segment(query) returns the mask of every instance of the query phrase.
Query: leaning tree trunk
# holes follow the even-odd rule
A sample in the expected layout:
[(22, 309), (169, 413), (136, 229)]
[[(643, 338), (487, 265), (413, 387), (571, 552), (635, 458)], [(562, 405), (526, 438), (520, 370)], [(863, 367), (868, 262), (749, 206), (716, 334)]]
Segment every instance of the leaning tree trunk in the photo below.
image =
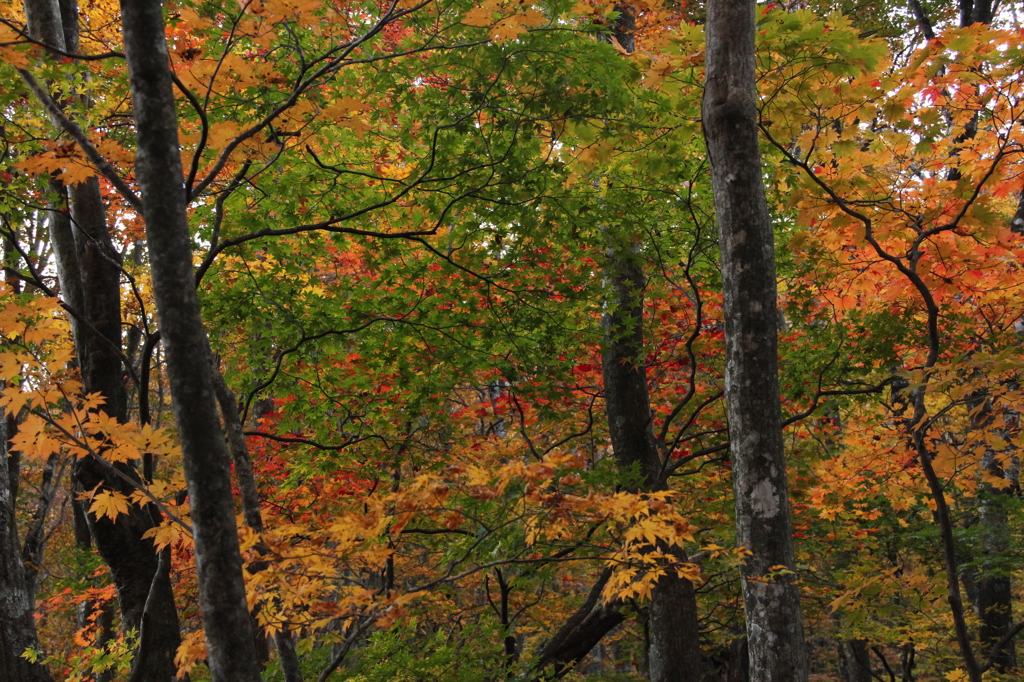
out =
[(137, 128), (136, 176), (140, 187), (152, 272), (152, 280), (166, 356), (167, 371), (182, 448), (192, 514), (200, 602), (211, 674), (214, 682), (257, 682), (260, 678), (246, 599), (232, 492), (229, 457), (219, 420), (211, 372), (211, 354), (194, 285), (194, 274), (176, 118), (176, 110), (160, 0), (121, 0), (123, 34)]
[(726, 400), (729, 423), (738, 541), (752, 553), (741, 570), (752, 678), (754, 682), (806, 682), (808, 673), (798, 588), (795, 581), (795, 561), (789, 513), (777, 369), (777, 314), (773, 235), (761, 173), (755, 81), (755, 6), (753, 0), (708, 0), (706, 30), (706, 81), (702, 113), (719, 227), (726, 345)]
[[(642, 476), (640, 488), (646, 491), (667, 490), (667, 474), (653, 429), (653, 420), (644, 361), (643, 308), (644, 277), (638, 254), (629, 246), (617, 245), (609, 250), (609, 261), (606, 270), (612, 296), (612, 310), (603, 320), (606, 332), (605, 349), (602, 362), (606, 411), (614, 454), (621, 472), (626, 473), (635, 470)], [(669, 571), (653, 588), (649, 610), (649, 667), (652, 682), (700, 682), (703, 676), (696, 599), (693, 583)]]
[[(121, 358), (120, 256), (111, 242), (98, 180), (94, 178), (69, 187), (70, 215), (60, 209), (51, 213), (50, 230), (62, 295), (71, 310), (73, 334), (85, 392), (101, 394), (106, 400), (101, 409), (122, 423), (128, 419)], [(168, 567), (159, 565), (152, 541), (142, 536), (155, 525), (149, 510), (133, 506), (116, 521), (87, 515), (89, 528), (100, 553), (110, 570), (118, 595), (124, 628), (142, 629), (144, 619), (148, 630), (147, 645), (139, 648), (134, 665), (142, 671), (139, 682), (170, 682), (175, 676), (174, 656), (180, 643), (180, 632)], [(77, 4), (70, 0), (25, 0), (25, 12), (30, 35), (59, 50), (76, 52), (78, 43)], [(92, 457), (79, 459), (73, 467), (76, 486), (81, 490), (108, 488), (130, 495), (133, 487)], [(141, 483), (133, 467), (118, 465), (124, 475)]]

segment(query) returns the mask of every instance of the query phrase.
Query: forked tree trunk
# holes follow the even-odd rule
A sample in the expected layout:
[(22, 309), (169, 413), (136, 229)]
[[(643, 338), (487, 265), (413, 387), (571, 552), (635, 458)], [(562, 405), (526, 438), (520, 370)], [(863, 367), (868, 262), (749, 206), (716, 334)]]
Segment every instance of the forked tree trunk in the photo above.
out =
[(753, 682), (806, 682), (808, 672), (798, 588), (794, 579), (795, 562), (789, 511), (777, 369), (777, 302), (773, 235), (762, 178), (758, 138), (755, 78), (755, 5), (753, 0), (708, 0), (706, 30), (706, 82), (702, 113), (719, 227), (726, 345), (726, 400), (729, 423), (738, 541), (752, 553), (742, 569), (743, 590), (752, 678)]
[(258, 682), (260, 676), (246, 601), (231, 482), (229, 455), (219, 421), (211, 371), (211, 354), (196, 293), (174, 97), (160, 0), (121, 0), (123, 34), (137, 128), (136, 175), (141, 192), (155, 296), (166, 357), (167, 371), (182, 450), (192, 514), (200, 602), (211, 674), (214, 682)]

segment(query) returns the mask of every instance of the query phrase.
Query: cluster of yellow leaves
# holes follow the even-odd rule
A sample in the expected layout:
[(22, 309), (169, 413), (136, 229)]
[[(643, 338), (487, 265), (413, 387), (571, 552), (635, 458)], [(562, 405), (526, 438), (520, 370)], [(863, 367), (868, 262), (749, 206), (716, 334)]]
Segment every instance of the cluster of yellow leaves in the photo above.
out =
[(510, 2), (506, 0), (486, 0), (462, 16), (462, 23), (470, 26), (487, 27), (492, 40), (498, 43), (503, 43), (514, 39), (531, 29), (546, 25), (549, 21), (540, 10), (521, 2)]
[[(16, 45), (24, 40), (10, 27), (5, 24), (0, 24), (0, 60), (18, 68), (29, 68), (31, 64), (31, 57), (24, 47)], [(0, 16), (16, 22), (23, 23), (24, 19), (23, 5), (5, 0), (0, 5)]]
[[(0, 336), (4, 341), (0, 354), (0, 406), (14, 414), (25, 408), (45, 408), (60, 401), (65, 395), (61, 387), (50, 381), (50, 366), (55, 367), (66, 383), (68, 390), (80, 390), (81, 386), (68, 375), (66, 368), (73, 356), (66, 323), (57, 318), (58, 305), (56, 299), (17, 297), (10, 293), (5, 284), (0, 284)], [(43, 431), (43, 425), (38, 418), (26, 425), (30, 431)]]
[(195, 666), (207, 658), (207, 650), (204, 632), (200, 629), (184, 633), (182, 637), (182, 641), (177, 650), (174, 661), (177, 668), (177, 679), (185, 679)]
[[(167, 431), (133, 423), (121, 423), (100, 410), (103, 400), (98, 394), (85, 394), (71, 367), (73, 352), (68, 324), (59, 315), (60, 308), (56, 299), (13, 294), (0, 282), (0, 336), (4, 341), (0, 354), (0, 404), (8, 412), (21, 415), (17, 431), (9, 444), (28, 459), (43, 460), (53, 454), (76, 458), (97, 457), (111, 464), (132, 464), (146, 453), (180, 462), (180, 449)], [(179, 473), (173, 481), (156, 481), (148, 488), (140, 487), (129, 496), (116, 490), (100, 489), (85, 492), (91, 502), (90, 513), (113, 520), (127, 512), (131, 503), (142, 505), (154, 501), (173, 506), (173, 499), (185, 484)], [(161, 526), (150, 531), (163, 545), (181, 538), (180, 526), (175, 525), (173, 530)]]
[(911, 567), (901, 565), (879, 570), (877, 566), (872, 570), (854, 573), (845, 586), (846, 590), (830, 603), (830, 607), (833, 612), (838, 611), (864, 613), (881, 604), (902, 602), (908, 606), (925, 608), (927, 604), (944, 600), (946, 596), (944, 577), (922, 569), (911, 570)]
[(67, 185), (80, 183), (96, 175), (96, 171), (91, 166), (74, 142), (56, 144), (49, 142), (47, 150), (21, 160), (15, 165), (19, 170), (31, 176), (48, 175), (55, 174), (57, 178)]
[(671, 573), (694, 582), (700, 583), (700, 566), (690, 562), (683, 551), (684, 541), (693, 543), (696, 530), (687, 520), (679, 515), (671, 501), (674, 494), (670, 492), (659, 492), (644, 496), (619, 492), (611, 499), (610, 518), (623, 531), (621, 544), (608, 559), (608, 565), (613, 568), (613, 572), (602, 593), (606, 601), (634, 598), (649, 599), (654, 586), (662, 576)]
[[(613, 576), (604, 594), (607, 600), (648, 596), (658, 577), (670, 571), (697, 581), (700, 568), (684, 558), (683, 543), (693, 543), (696, 529), (676, 510), (673, 493), (600, 493), (584, 487), (577, 469), (582, 463), (579, 455), (562, 454), (531, 462), (517, 457), (497, 467), (452, 463), (441, 474), (423, 474), (405, 481), (399, 489), (358, 497), (332, 515), (330, 524), (285, 523), (269, 524), (264, 534), (242, 531), (242, 546), (250, 566), (247, 586), (250, 605), (268, 633), (285, 627), (294, 632), (322, 631), (335, 623), (371, 618), (379, 625), (400, 616), (407, 601), (438, 586), (466, 579), (504, 561), (541, 560), (546, 552), (573, 542), (584, 528), (600, 528), (600, 554), (589, 561), (603, 561), (613, 568)], [(452, 564), (436, 566), (414, 537), (416, 532), (456, 533), (450, 537), (486, 537), (500, 528), (524, 528), (526, 543), (508, 547), (508, 555), (489, 554), (483, 567), (470, 554)], [(390, 562), (402, 577), (402, 588), (386, 594), (374, 580)], [(482, 509), (490, 509), (501, 521), (481, 522)], [(417, 528), (412, 536), (404, 532), (413, 525)]]

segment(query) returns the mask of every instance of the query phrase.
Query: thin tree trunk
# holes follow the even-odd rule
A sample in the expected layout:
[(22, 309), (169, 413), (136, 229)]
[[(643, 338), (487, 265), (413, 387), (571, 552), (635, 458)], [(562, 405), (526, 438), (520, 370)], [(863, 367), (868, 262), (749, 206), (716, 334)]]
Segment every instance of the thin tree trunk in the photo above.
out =
[[(239, 488), (244, 520), (247, 526), (258, 533), (262, 533), (264, 529), (257, 493), (257, 489), (251, 461), (243, 431), (236, 398), (226, 383), (215, 361), (212, 372), (214, 387), (227, 432), (229, 446), (235, 471), (236, 482)], [(286, 629), (279, 629), (274, 636), (274, 641), (285, 682), (302, 682), (303, 678), (294, 640)], [(261, 545), (261, 554), (265, 554), (265, 545)]]
[(749, 682), (750, 678), (750, 662), (748, 642), (746, 637), (740, 637), (730, 642), (728, 650), (729, 652), (729, 658), (723, 682)]
[(232, 493), (229, 457), (217, 413), (217, 405), (210, 371), (211, 355), (195, 289), (185, 193), (177, 132), (176, 110), (160, 0), (122, 0), (121, 5), (123, 33), (137, 127), (136, 174), (141, 191), (155, 295), (167, 362), (167, 372), (182, 449), (192, 514), (200, 603), (207, 645), (209, 667), (214, 682), (257, 682), (260, 678), (247, 605)]
[(56, 453), (51, 453), (43, 468), (38, 498), (22, 544), (22, 558), (25, 569), (25, 584), (30, 604), (34, 604), (37, 590), (39, 569), (42, 564), (46, 540), (46, 521), (59, 485), (63, 468), (60, 464), (60, 456)]
[(753, 0), (710, 0), (707, 6), (706, 84), (703, 105), (704, 131), (708, 149), (720, 239), (726, 346), (726, 400), (730, 435), (738, 541), (752, 553), (741, 570), (752, 678), (753, 682), (806, 682), (808, 670), (789, 512), (777, 369), (777, 318), (773, 236), (761, 172), (755, 82), (755, 6)]

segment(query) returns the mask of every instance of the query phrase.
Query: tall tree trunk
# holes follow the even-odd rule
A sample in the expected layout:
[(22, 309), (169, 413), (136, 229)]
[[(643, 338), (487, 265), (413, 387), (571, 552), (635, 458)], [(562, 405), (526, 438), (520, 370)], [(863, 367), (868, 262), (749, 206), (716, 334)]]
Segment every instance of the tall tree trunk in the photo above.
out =
[[(106, 401), (101, 410), (123, 423), (127, 418), (121, 359), (120, 258), (110, 238), (98, 180), (94, 178), (70, 187), (70, 214), (55, 211), (49, 227), (63, 297), (73, 311), (72, 329), (85, 391), (102, 394)], [(118, 594), (124, 628), (141, 629), (145, 620), (148, 645), (138, 650), (134, 666), (144, 671), (139, 682), (168, 682), (175, 677), (174, 655), (180, 643), (180, 633), (168, 565), (159, 565), (153, 543), (142, 535), (154, 526), (154, 520), (148, 510), (133, 506), (116, 521), (85, 515), (96, 546), (110, 569)], [(25, 0), (28, 30), (33, 37), (60, 50), (76, 52), (78, 43), (77, 6), (73, 0)], [(93, 458), (83, 458), (74, 463), (74, 479), (81, 490), (92, 490), (100, 486), (129, 494), (133, 488)], [(122, 465), (118, 467), (127, 477), (139, 480), (134, 468)]]
[[(605, 344), (602, 365), (606, 413), (614, 452), (621, 471), (628, 472), (636, 468), (643, 478), (640, 488), (646, 491), (667, 490), (667, 474), (654, 432), (644, 355), (643, 310), (645, 279), (639, 257), (631, 243), (610, 245), (606, 273), (611, 295), (612, 312), (604, 316)], [(696, 598), (693, 583), (670, 572), (661, 578), (653, 588), (648, 613), (649, 650), (647, 655), (651, 682), (701, 682), (702, 666)], [(627, 54), (635, 51), (636, 10), (627, 3), (617, 3), (614, 8), (618, 15), (610, 36)]]
[(710, 163), (720, 241), (726, 345), (726, 379), (725, 394), (729, 423), (738, 541), (752, 553), (741, 570), (752, 678), (754, 682), (805, 682), (808, 676), (806, 645), (804, 640), (789, 512), (777, 369), (777, 302), (773, 235), (761, 173), (755, 81), (755, 8), (753, 0), (709, 0), (707, 7), (706, 42), (706, 80), (702, 114)]
[(166, 356), (167, 371), (182, 448), (192, 514), (200, 602), (207, 645), (209, 669), (215, 682), (257, 682), (260, 678), (246, 599), (231, 484), (230, 463), (223, 432), (219, 422), (211, 372), (211, 354), (194, 285), (194, 274), (172, 82), (160, 0), (121, 0), (123, 34), (137, 128), (136, 176), (140, 187), (152, 272), (152, 280)]
[[(1010, 547), (1010, 532), (1006, 501), (1013, 490), (1015, 481), (1001, 465), (996, 451), (988, 448), (982, 457), (981, 468), (996, 478), (1008, 478), (1009, 489), (1004, 491), (986, 483), (980, 484), (977, 497), (977, 514), (971, 521), (976, 521), (980, 539), (980, 562), (959, 572), (967, 595), (980, 619), (979, 636), (982, 656), (986, 656), (992, 649), (1013, 627), (1013, 592), (1006, 557)], [(1006, 428), (998, 427), (997, 420), (1007, 418), (998, 413), (986, 387), (969, 396), (966, 405), (970, 412), (970, 427), (984, 438), (988, 432), (1008, 441), (1011, 435)], [(1012, 638), (993, 658), (993, 667), (1001, 673), (1016, 666), (1015, 646)], [(956, 549), (959, 563), (966, 563), (971, 557), (960, 556), (964, 549), (962, 545)], [(1006, 452), (1007, 460), (1012, 456), (1012, 452)]]
[[(667, 490), (667, 474), (653, 429), (653, 421), (644, 360), (643, 307), (645, 281), (639, 256), (631, 246), (617, 245), (609, 250), (606, 272), (611, 291), (613, 310), (602, 320), (606, 330), (605, 349), (602, 362), (606, 411), (614, 454), (621, 471), (626, 474), (636, 471), (642, 477), (639, 488), (646, 491)], [(653, 682), (701, 682), (702, 666), (695, 591), (691, 582), (670, 572), (661, 578), (652, 591), (649, 613), (649, 655), (650, 677)]]

